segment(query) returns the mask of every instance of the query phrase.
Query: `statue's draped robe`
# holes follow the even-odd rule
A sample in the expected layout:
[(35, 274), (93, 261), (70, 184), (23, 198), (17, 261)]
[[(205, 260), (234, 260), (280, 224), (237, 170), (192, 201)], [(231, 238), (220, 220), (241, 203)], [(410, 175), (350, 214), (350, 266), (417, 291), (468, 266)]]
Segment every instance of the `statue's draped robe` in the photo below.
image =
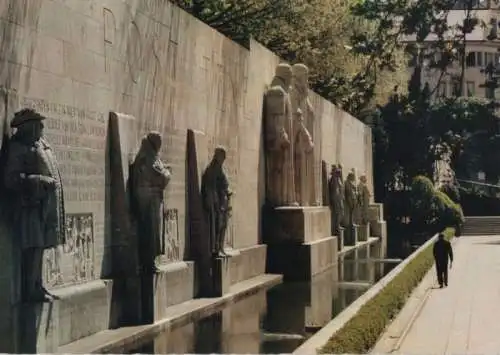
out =
[(223, 249), (224, 236), (226, 231), (229, 205), (229, 183), (226, 175), (222, 167), (213, 160), (203, 173), (201, 190), (203, 205), (207, 221), (208, 232), (208, 236), (210, 240), (210, 250), (213, 255)]
[(297, 200), (301, 206), (307, 206), (312, 205), (310, 197), (311, 197), (310, 190), (313, 186), (311, 186), (311, 164), (314, 145), (312, 138), (304, 123), (299, 121), (300, 122), (296, 122), (296, 136), (294, 141), (295, 155), (294, 153), (295, 181), (295, 187)]
[[(22, 249), (35, 248), (49, 248), (64, 244), (66, 231), (62, 181), (55, 156), (50, 146), (43, 138), (31, 144), (26, 144), (14, 136), (9, 143), (8, 155), (4, 169), (4, 184), (6, 189), (13, 197), (10, 202), (12, 207), (12, 222), (17, 236), (21, 241)], [(56, 180), (55, 186), (47, 186), (40, 181), (46, 176)], [(26, 177), (22, 178), (23, 173)]]
[(333, 232), (338, 233), (340, 228), (344, 222), (343, 220), (345, 215), (344, 192), (344, 188), (342, 180), (340, 177), (333, 175), (330, 179), (329, 184), (330, 198), (330, 202), (332, 206), (332, 216)]
[(171, 178), (171, 175), (169, 171), (158, 157), (150, 156), (143, 154), (139, 154), (132, 166), (131, 172), (132, 184), (132, 202), (134, 211), (138, 224), (138, 236), (140, 245), (139, 248), (147, 251), (154, 263), (154, 258), (165, 253), (165, 206), (163, 193)]
[(360, 183), (358, 186), (359, 199), (360, 211), (360, 219), (362, 224), (367, 224), (368, 222), (368, 218), (370, 199), (370, 192), (366, 183)]
[(344, 185), (345, 195), (345, 223), (349, 226), (356, 224), (356, 216), (358, 209), (358, 199), (357, 188), (354, 182), (347, 180)]
[(274, 85), (266, 92), (265, 99), (265, 122), (266, 166), (266, 197), (271, 204), (277, 206), (282, 206), (289, 205), (296, 202), (295, 195), (294, 170), (293, 129), (292, 112), (289, 93), (278, 85)]
[(307, 159), (304, 165), (304, 176), (307, 176), (307, 182), (302, 184), (301, 189), (302, 200), (298, 202), (303, 206), (317, 205), (319, 201), (316, 192), (316, 175), (315, 164), (314, 143), (315, 139), (314, 134), (314, 122), (315, 120), (313, 108), (308, 96), (308, 90), (300, 91), (298, 87), (294, 87), (291, 92), (290, 97), (291, 95), (292, 111), (293, 113), (300, 109), (303, 115), (303, 124), (294, 120), (294, 131), (296, 132), (304, 127), (307, 131), (313, 145), (310, 154), (307, 155)]

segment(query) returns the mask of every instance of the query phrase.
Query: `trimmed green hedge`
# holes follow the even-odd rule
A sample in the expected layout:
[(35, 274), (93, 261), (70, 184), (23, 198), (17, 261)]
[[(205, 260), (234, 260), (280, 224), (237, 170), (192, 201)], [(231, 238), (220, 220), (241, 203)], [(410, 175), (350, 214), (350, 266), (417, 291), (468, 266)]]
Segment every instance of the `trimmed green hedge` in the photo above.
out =
[[(399, 312), (402, 308), (415, 287), (419, 284), (425, 275), (433, 265), (432, 244), (422, 251), (378, 294), (366, 303), (353, 318), (349, 321), (337, 332), (333, 336), (321, 350), (320, 348), (320, 353), (339, 354), (357, 354), (368, 353), (374, 346), (389, 324)], [(445, 230), (445, 236), (449, 239), (453, 236), (454, 232), (453, 228), (449, 228)]]

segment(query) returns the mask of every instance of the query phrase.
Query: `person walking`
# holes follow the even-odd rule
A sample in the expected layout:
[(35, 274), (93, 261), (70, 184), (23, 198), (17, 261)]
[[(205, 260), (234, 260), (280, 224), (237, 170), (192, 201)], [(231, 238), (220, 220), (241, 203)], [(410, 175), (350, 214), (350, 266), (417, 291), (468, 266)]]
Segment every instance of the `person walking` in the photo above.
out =
[(438, 282), (441, 288), (448, 286), (448, 259), (449, 261), (450, 270), (451, 269), (453, 261), (453, 252), (452, 247), (450, 242), (444, 239), (444, 234), (439, 232), (438, 239), (434, 244), (433, 249), (433, 253), (435, 261)]

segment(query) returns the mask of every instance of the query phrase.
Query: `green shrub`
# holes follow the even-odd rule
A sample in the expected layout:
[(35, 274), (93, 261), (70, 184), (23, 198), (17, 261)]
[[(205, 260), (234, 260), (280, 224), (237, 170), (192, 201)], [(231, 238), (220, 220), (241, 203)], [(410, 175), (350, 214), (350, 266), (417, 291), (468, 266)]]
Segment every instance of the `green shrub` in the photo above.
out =
[[(343, 326), (339, 331), (334, 334), (320, 351), (320, 353), (341, 354), (357, 354), (368, 353), (374, 346), (389, 324), (399, 312), (414, 289), (421, 281), (433, 264), (432, 245), (429, 245), (426, 249), (422, 250), (400, 273), (374, 297), (363, 306), (356, 315)], [(453, 236), (454, 232), (453, 228), (449, 228), (444, 232), (448, 240)]]
[[(464, 222), (464, 216), (461, 206), (446, 194), (445, 192), (436, 190), (433, 186), (431, 180), (424, 176), (418, 176), (413, 179), (411, 190), (411, 206), (410, 215), (412, 230), (416, 233), (425, 233), (431, 235), (436, 233), (448, 226), (453, 226), (459, 228)], [(452, 185), (445, 189), (453, 195)], [(458, 199), (458, 194), (453, 196)]]
[(465, 222), (465, 218), (462, 209), (460, 205), (452, 201), (452, 199), (442, 191), (435, 191), (434, 204), (436, 209), (437, 207), (438, 221), (440, 226), (461, 226)]
[(454, 203), (460, 203), (460, 193), (459, 189), (456, 185), (450, 184), (445, 184), (440, 188), (440, 192), (441, 191), (447, 195)]

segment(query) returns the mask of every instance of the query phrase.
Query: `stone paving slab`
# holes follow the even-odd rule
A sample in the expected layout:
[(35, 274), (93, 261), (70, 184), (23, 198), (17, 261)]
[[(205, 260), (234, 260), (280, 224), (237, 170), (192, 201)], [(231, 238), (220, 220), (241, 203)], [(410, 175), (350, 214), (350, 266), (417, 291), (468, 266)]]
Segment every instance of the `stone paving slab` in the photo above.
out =
[(432, 289), (426, 302), (398, 349), (399, 354), (491, 354), (500, 352), (500, 236), (468, 236), (459, 238), (454, 245), (455, 262), (449, 273), (449, 287), (442, 289)]

